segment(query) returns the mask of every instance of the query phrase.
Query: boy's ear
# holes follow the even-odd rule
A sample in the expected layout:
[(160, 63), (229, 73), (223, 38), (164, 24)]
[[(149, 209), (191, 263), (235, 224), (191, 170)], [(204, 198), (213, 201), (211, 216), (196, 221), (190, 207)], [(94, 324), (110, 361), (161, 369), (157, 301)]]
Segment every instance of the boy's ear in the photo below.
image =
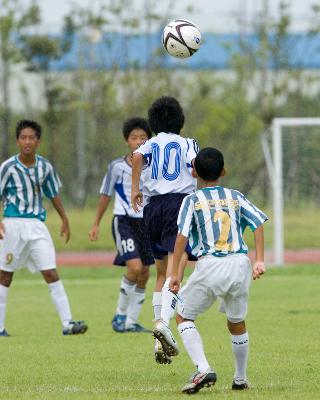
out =
[(197, 178), (198, 178), (198, 175), (194, 167), (193, 166), (192, 173), (192, 177)]
[(224, 177), (226, 175), (226, 171), (225, 168), (223, 168), (221, 173), (220, 177)]

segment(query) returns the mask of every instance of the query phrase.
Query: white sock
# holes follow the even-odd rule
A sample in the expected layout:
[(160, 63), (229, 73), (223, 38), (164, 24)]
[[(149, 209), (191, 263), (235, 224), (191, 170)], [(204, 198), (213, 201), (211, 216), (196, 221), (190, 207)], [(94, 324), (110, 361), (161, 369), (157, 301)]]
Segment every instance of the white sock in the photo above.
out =
[(154, 319), (156, 320), (160, 320), (161, 318), (162, 297), (162, 293), (160, 292), (154, 292), (153, 294), (153, 298), (152, 302), (154, 313)]
[(241, 381), (247, 379), (246, 373), (248, 357), (249, 349), (249, 339), (248, 332), (241, 335), (231, 335), (232, 347), (235, 363), (235, 374), (234, 378)]
[(192, 321), (188, 321), (178, 324), (178, 330), (183, 341), (185, 347), (191, 359), (197, 368), (199, 372), (206, 372), (211, 369), (205, 356), (201, 337), (195, 325)]
[(118, 303), (117, 305), (116, 314), (125, 315), (127, 314), (127, 310), (131, 293), (134, 291), (136, 283), (129, 280), (124, 276), (123, 276), (121, 280), (119, 297), (118, 298)]
[(63, 327), (67, 327), (72, 319), (72, 317), (68, 298), (63, 285), (61, 281), (59, 279), (58, 281), (48, 284), (48, 286), (51, 296), (53, 302), (56, 308), (62, 323)]
[(8, 290), (9, 288), (0, 284), (0, 332), (4, 330), (5, 328), (5, 322), (6, 310), (7, 298)]
[(137, 323), (140, 312), (145, 299), (145, 294), (146, 290), (141, 288), (135, 287), (134, 291), (131, 292), (129, 300), (129, 304), (127, 310), (126, 328), (128, 328), (132, 325), (136, 323)]
[(169, 327), (170, 321), (170, 319), (173, 318), (176, 307), (177, 301), (177, 297), (170, 291), (169, 287), (169, 283), (171, 278), (167, 278), (164, 285), (162, 289), (162, 303), (161, 314), (161, 318)]

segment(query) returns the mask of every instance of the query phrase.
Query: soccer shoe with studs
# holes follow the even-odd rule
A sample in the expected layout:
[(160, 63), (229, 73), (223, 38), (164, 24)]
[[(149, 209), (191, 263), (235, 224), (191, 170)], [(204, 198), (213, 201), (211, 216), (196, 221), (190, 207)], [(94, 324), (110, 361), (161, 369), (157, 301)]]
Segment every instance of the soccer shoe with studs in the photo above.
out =
[(202, 373), (198, 371), (195, 372), (191, 377), (189, 381), (182, 389), (182, 393), (189, 394), (194, 394), (204, 387), (209, 387), (214, 385), (217, 379), (216, 373), (212, 370)]
[(7, 329), (3, 329), (0, 333), (0, 337), (8, 337), (11, 335), (5, 330)]
[(137, 323), (135, 323), (131, 325), (130, 326), (125, 328), (125, 332), (142, 333), (149, 333), (153, 332), (149, 329), (148, 329)]
[(179, 352), (176, 340), (175, 340), (169, 327), (161, 320), (159, 320), (158, 322), (157, 320), (155, 327), (153, 331), (153, 336), (160, 341), (164, 352), (166, 355), (171, 357), (173, 356), (177, 356)]
[(125, 332), (125, 328), (126, 316), (127, 315), (115, 314), (111, 322), (113, 330), (116, 332), (121, 333)]
[(154, 349), (155, 359), (156, 363), (161, 364), (171, 364), (172, 360), (171, 360), (170, 356), (166, 355), (163, 350), (161, 343), (158, 339), (155, 339), (155, 345)]
[(87, 331), (88, 327), (86, 323), (83, 321), (70, 321), (69, 325), (63, 328), (63, 332), (62, 330), (63, 335), (70, 335), (83, 334)]
[(245, 380), (238, 380), (234, 379), (232, 383), (232, 390), (244, 390), (249, 389), (249, 386), (247, 381)]

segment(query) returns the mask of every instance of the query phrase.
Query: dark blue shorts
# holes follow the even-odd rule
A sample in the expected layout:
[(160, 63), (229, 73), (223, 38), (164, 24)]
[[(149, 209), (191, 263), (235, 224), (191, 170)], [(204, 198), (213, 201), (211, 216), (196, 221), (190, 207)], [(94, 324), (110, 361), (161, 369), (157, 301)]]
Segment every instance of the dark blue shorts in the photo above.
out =
[[(144, 218), (149, 234), (151, 244), (154, 256), (157, 259), (163, 259), (163, 257), (169, 253), (173, 253), (175, 244), (176, 237), (178, 232), (177, 221), (181, 204), (184, 198), (188, 194), (172, 193), (150, 197), (150, 203), (144, 207)], [(189, 246), (187, 246), (186, 251), (189, 256), (189, 260), (197, 260), (191, 253)]]
[(124, 266), (126, 265), (126, 261), (137, 258), (141, 259), (143, 265), (150, 265), (154, 264), (154, 258), (147, 229), (144, 220), (141, 218), (136, 218), (120, 215), (115, 215), (113, 219), (112, 226), (113, 237), (117, 248), (117, 254), (114, 261), (114, 265)]

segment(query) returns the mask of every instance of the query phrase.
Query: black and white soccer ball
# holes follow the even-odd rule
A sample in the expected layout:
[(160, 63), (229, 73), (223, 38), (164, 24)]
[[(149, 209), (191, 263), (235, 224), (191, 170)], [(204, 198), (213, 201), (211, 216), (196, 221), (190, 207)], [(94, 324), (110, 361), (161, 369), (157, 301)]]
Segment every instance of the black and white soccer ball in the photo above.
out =
[(198, 27), (190, 21), (185, 19), (177, 19), (172, 21), (164, 28), (162, 37), (163, 43), (164, 48), (171, 56), (179, 58), (187, 58), (193, 55), (199, 48), (201, 44), (201, 33)]

